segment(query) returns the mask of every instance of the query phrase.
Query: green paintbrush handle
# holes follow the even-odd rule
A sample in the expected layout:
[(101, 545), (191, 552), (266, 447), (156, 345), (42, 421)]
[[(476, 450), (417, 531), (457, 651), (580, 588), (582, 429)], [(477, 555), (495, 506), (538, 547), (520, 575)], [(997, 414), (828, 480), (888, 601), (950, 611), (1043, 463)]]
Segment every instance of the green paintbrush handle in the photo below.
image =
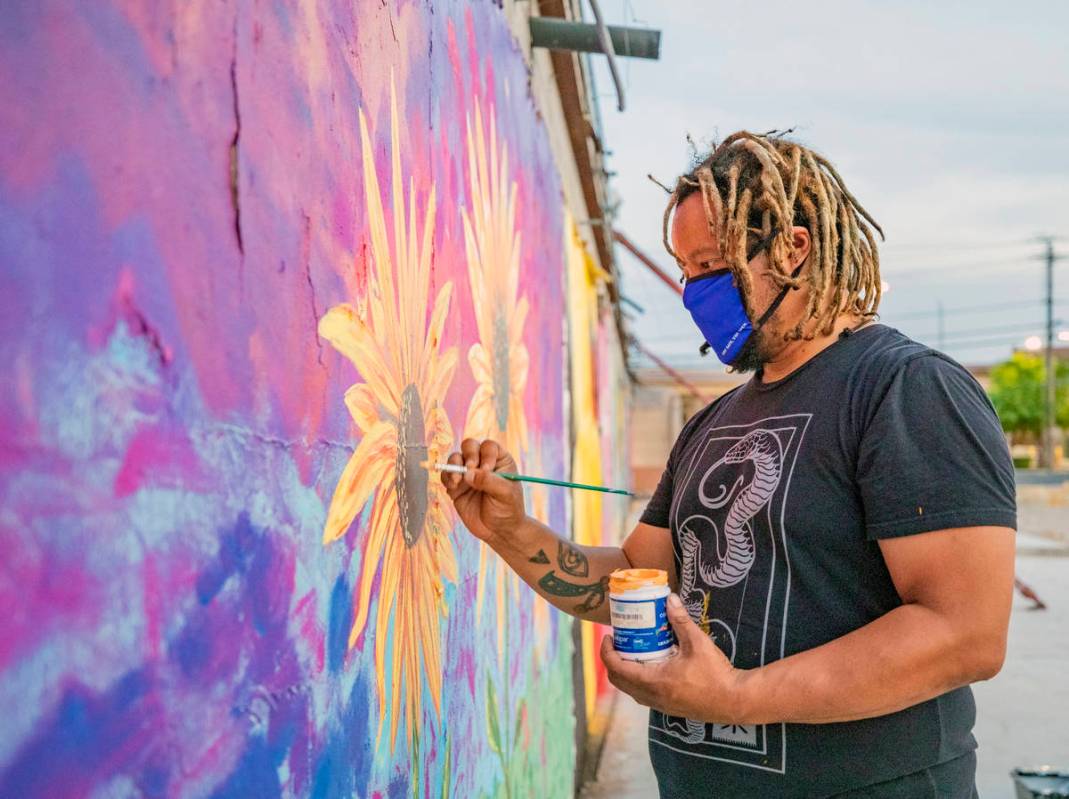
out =
[(634, 496), (631, 492), (621, 489), (563, 481), (546, 478), (535, 477), (503, 472), (495, 472), (498, 476), (512, 481), (542, 484), (576, 489), (587, 490), (630, 496)]

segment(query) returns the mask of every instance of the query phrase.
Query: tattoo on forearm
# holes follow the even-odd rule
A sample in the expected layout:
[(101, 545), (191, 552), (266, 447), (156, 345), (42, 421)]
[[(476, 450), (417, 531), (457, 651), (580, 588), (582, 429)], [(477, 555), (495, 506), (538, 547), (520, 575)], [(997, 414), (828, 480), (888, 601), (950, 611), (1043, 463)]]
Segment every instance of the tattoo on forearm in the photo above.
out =
[(592, 588), (590, 594), (584, 602), (576, 606), (576, 610), (581, 613), (586, 613), (594, 610), (598, 608), (604, 603), (606, 595), (609, 589), (609, 577), (606, 575), (601, 578), (597, 585), (596, 589)]
[(550, 571), (539, 580), (538, 586), (549, 595), (564, 597), (587, 597), (574, 609), (578, 612), (583, 613), (592, 611), (600, 607), (604, 602), (609, 584), (609, 576), (603, 576), (599, 581), (589, 584), (576, 584), (561, 579), (554, 571)]
[(529, 559), (529, 562), (533, 563), (542, 564), (549, 564), (550, 562), (548, 557), (543, 550), (540, 549), (537, 554)]
[(557, 557), (559, 566), (564, 572), (573, 576), (582, 577), (586, 577), (589, 573), (589, 568), (588, 559), (582, 551), (570, 545), (562, 540), (559, 544)]

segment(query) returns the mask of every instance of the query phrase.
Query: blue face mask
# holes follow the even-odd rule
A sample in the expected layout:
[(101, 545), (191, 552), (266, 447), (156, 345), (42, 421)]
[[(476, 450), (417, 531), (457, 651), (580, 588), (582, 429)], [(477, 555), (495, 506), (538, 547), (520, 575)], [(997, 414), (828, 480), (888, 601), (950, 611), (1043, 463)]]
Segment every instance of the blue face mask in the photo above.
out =
[(731, 270), (720, 270), (704, 274), (687, 280), (683, 293), (683, 302), (710, 347), (722, 363), (729, 365), (736, 360), (753, 332), (753, 326), (745, 310), (740, 293), (734, 283), (734, 278)]
[[(761, 328), (775, 312), (791, 288), (786, 286), (756, 322), (752, 322), (747, 314), (731, 270), (722, 269), (696, 276), (687, 280), (683, 293), (683, 302), (707, 342), (701, 349), (703, 355), (707, 349), (712, 349), (723, 364), (730, 365), (736, 361), (755, 330)], [(747, 260), (751, 260), (772, 240), (774, 232), (749, 253)], [(792, 273), (792, 279), (800, 273), (802, 264)]]

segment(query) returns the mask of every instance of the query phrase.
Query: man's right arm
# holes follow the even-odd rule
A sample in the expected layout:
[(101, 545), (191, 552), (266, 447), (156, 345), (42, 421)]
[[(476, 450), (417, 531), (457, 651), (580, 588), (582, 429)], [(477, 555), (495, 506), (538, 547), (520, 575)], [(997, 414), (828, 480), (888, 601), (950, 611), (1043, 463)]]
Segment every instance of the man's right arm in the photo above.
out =
[(583, 546), (564, 539), (547, 526), (532, 518), (527, 517), (507, 538), (496, 539), (491, 545), (518, 575), (543, 597), (557, 608), (579, 618), (609, 625), (608, 587), (609, 575), (618, 569), (639, 568), (656, 568), (668, 571), (671, 585), (675, 586), (675, 570), (669, 533), (666, 529), (639, 523), (621, 547)]
[(671, 586), (677, 586), (670, 534), (667, 529), (639, 523), (621, 547), (580, 546), (560, 536), (544, 524), (526, 515), (522, 489), (516, 484), (496, 475), (494, 471), (516, 471), (514, 460), (495, 442), (466, 439), (460, 450), (449, 456), (449, 463), (468, 467), (464, 475), (443, 473), (442, 479), (461, 518), (472, 534), (493, 548), (525, 582), (560, 610), (583, 619), (608, 624), (609, 612), (607, 599), (609, 574), (618, 569), (635, 568), (658, 568), (668, 571)]

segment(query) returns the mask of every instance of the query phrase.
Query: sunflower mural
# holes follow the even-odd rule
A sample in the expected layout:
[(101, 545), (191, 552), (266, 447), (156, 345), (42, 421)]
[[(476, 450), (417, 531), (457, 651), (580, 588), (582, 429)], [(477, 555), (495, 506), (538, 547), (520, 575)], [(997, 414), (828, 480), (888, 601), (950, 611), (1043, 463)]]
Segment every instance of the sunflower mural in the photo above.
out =
[[(536, 660), (544, 663), (547, 659), (550, 632), (549, 628), (551, 605), (536, 592), (532, 592), (532, 624), (534, 636), (533, 644)], [(549, 507), (549, 492), (545, 485), (529, 484), (529, 505), (532, 517), (545, 524), (550, 524)], [(534, 474), (543, 474), (543, 468), (540, 450), (536, 447), (531, 458), (531, 469)]]
[(390, 709), (390, 747), (393, 751), (402, 711), (410, 747), (422, 722), (422, 678), (426, 679), (435, 714), (440, 716), (442, 687), (441, 620), (447, 613), (442, 581), (456, 581), (457, 565), (448, 535), (452, 525), (446, 489), (421, 463), (438, 460), (449, 451), (454, 436), (442, 403), (454, 373), (458, 356), (456, 347), (441, 349), (441, 338), (450, 303), (451, 282), (440, 287), (428, 316), (432, 243), (436, 209), (433, 186), (427, 196), (422, 221), (413, 183), (406, 193), (402, 177), (396, 92), (391, 82), (391, 136), (390, 222), (388, 226), (364, 112), (359, 114), (365, 196), (369, 223), (372, 262), (364, 313), (345, 303), (331, 308), (319, 322), (319, 333), (354, 364), (364, 381), (350, 387), (343, 398), (362, 437), (337, 484), (325, 524), (324, 545), (341, 538), (368, 501), (371, 507), (354, 602), (354, 618), (348, 639), (351, 650), (368, 623), (373, 580), (382, 566), (374, 630), (374, 661), (380, 707), (378, 735), (381, 740), (388, 702)]
[[(468, 116), (466, 136), (470, 207), (462, 209), (463, 232), (471, 291), (479, 339), (468, 351), (468, 361), (477, 385), (465, 420), (464, 437), (491, 438), (503, 443), (520, 465), (527, 448), (528, 431), (524, 403), (530, 357), (522, 337), (528, 309), (527, 297), (519, 295), (520, 234), (517, 229), (517, 184), (510, 179), (508, 145), (499, 143), (495, 115), (490, 111), (488, 131), (484, 126), (480, 102), (476, 100), (473, 118)], [(475, 616), (480, 621), (486, 589), (492, 573), (495, 593), (498, 657), (502, 661), (505, 647), (505, 595), (507, 582), (515, 594), (518, 585), (515, 577), (496, 554), (481, 543)]]

